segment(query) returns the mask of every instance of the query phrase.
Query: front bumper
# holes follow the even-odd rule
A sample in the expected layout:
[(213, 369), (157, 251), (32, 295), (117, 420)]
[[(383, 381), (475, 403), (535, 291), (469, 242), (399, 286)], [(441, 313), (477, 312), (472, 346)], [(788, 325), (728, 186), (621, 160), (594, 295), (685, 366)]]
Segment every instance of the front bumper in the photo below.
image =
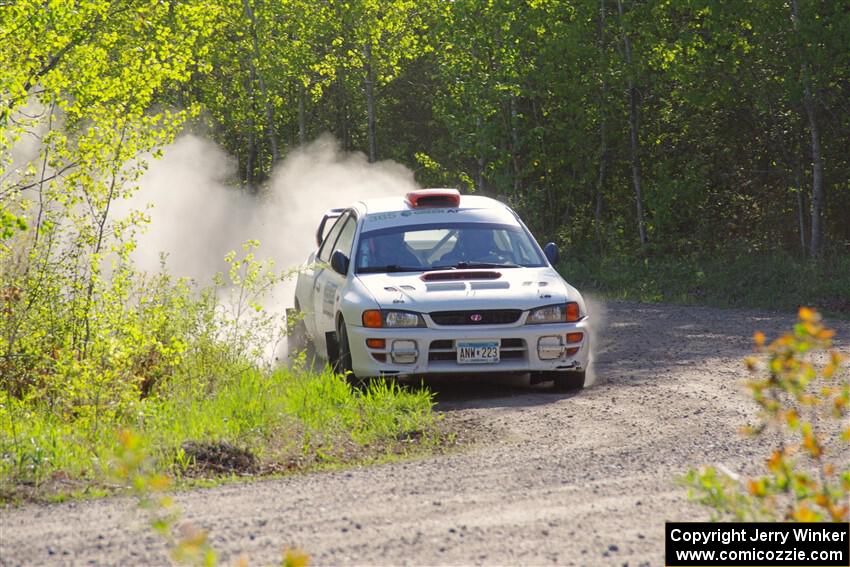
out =
[[(589, 316), (577, 322), (533, 325), (501, 325), (398, 329), (381, 328), (377, 329), (355, 326), (347, 327), (354, 374), (362, 377), (385, 375), (401, 376), (437, 374), (516, 373), (567, 370), (583, 370), (587, 368), (590, 355)], [(486, 340), (498, 340), (500, 344), (500, 361), (495, 363), (458, 363), (455, 347), (458, 340)], [(384, 341), (384, 347), (373, 348), (366, 345), (369, 339)], [(567, 341), (567, 334), (582, 333), (581, 340)], [(561, 349), (557, 344), (560, 339)]]

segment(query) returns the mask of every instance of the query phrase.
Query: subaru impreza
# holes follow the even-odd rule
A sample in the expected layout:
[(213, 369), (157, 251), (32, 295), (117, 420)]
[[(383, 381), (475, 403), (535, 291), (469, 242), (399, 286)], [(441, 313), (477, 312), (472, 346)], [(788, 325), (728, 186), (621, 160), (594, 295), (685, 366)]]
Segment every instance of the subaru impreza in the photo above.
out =
[(291, 352), (309, 348), (351, 377), (456, 375), (529, 373), (533, 382), (553, 381), (556, 388), (565, 390), (583, 388), (590, 357), (589, 314), (583, 297), (554, 268), (559, 252), (554, 242), (541, 248), (518, 215), (504, 203), (486, 197), (461, 194), (455, 189), (424, 189), (396, 197), (361, 201), (346, 208), (329, 210), (320, 221), (316, 234), (317, 247), (299, 271), (294, 301), (295, 323), (290, 333), (289, 346)]

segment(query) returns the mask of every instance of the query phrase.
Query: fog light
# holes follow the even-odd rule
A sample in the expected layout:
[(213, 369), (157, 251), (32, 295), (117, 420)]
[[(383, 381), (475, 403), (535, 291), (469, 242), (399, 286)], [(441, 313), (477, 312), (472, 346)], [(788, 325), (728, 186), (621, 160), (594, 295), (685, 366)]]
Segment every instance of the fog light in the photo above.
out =
[(566, 352), (568, 356), (572, 356), (576, 354), (580, 349), (578, 348), (568, 348)]
[(378, 349), (383, 349), (386, 347), (386, 343), (385, 339), (378, 339), (373, 338), (365, 340), (368, 347)]
[(583, 332), (574, 332), (572, 333), (568, 333), (566, 336), (567, 343), (570, 344), (581, 342), (583, 338)]
[(411, 364), (416, 362), (419, 353), (415, 341), (407, 340), (396, 340), (392, 342), (391, 355), (393, 362), (399, 364)]
[(564, 351), (563, 339), (559, 336), (545, 336), (539, 338), (537, 346), (538, 357), (542, 360), (551, 360), (560, 358)]

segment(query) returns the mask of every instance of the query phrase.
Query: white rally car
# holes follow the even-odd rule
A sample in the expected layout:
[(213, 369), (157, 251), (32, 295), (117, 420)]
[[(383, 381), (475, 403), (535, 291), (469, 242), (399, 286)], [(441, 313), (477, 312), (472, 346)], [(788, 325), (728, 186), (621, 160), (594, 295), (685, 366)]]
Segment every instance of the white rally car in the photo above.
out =
[(552, 380), (559, 389), (583, 388), (590, 352), (587, 309), (582, 296), (553, 269), (559, 253), (554, 242), (542, 250), (516, 213), (503, 203), (485, 197), (462, 195), (454, 189), (427, 189), (402, 196), (358, 202), (347, 208), (330, 210), (323, 218), (317, 232), (318, 249), (308, 258), (298, 275), (294, 309), (302, 313), (290, 335), (290, 352), (310, 347), (340, 370), (357, 377), (487, 373), (530, 373), (534, 382)]

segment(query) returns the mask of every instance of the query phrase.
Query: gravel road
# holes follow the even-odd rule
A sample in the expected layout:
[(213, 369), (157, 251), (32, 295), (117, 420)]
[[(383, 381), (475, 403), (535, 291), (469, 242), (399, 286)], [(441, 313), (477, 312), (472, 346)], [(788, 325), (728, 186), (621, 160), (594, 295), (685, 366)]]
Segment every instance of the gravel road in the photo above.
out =
[[(736, 431), (755, 414), (742, 383), (746, 375), (740, 360), (750, 352), (752, 331), (761, 330), (771, 337), (788, 328), (794, 316), (752, 311), (608, 302), (597, 345), (596, 383), (577, 395), (558, 394), (514, 379), (496, 384), (438, 382), (438, 407), (449, 419), (479, 431), (479, 441), (461, 451), (420, 460), (189, 491), (177, 497), (186, 519), (209, 530), (211, 539), (226, 564), (246, 556), (252, 565), (275, 563), (286, 545), (307, 550), (314, 565), (478, 564), (499, 565), (662, 565), (664, 520), (707, 520), (707, 511), (687, 501), (686, 491), (674, 481), (692, 465), (719, 463), (742, 472), (755, 470), (767, 452), (763, 441), (743, 440)], [(135, 514), (130, 499), (107, 499), (0, 511), (0, 565), (159, 565), (169, 563), (163, 546)], [(833, 322), (847, 352), (850, 321)]]

